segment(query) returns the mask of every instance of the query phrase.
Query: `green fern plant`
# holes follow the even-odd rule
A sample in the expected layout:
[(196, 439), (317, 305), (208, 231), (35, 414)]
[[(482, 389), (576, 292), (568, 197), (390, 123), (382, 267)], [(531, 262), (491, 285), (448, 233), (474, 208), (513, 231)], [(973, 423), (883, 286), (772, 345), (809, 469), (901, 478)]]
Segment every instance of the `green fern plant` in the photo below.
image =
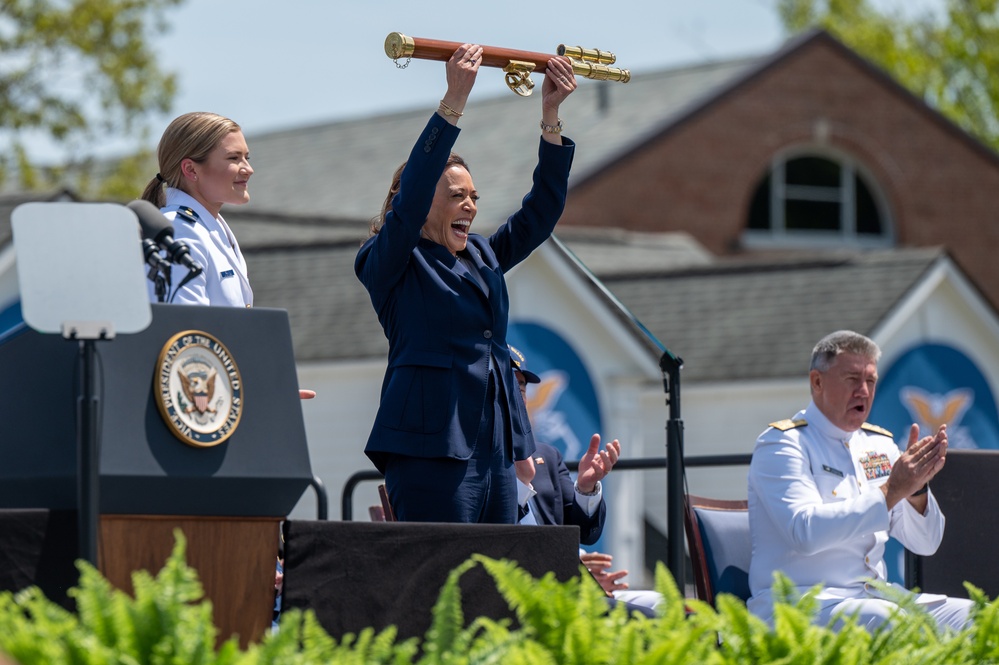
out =
[(409, 639), (397, 643), (397, 630), (392, 626), (378, 633), (368, 627), (356, 635), (345, 635), (339, 643), (327, 634), (311, 611), (291, 610), (282, 614), (280, 629), (265, 636), (261, 643), (250, 645), (244, 658), (238, 665), (307, 665), (333, 663), (340, 665), (409, 665), (413, 663), (417, 652), (417, 639)]
[(186, 540), (178, 529), (174, 549), (165, 566), (154, 579), (144, 570), (132, 575), (135, 598), (115, 588), (89, 563), (79, 560), (80, 584), (69, 592), (77, 603), (77, 615), (69, 613), (46, 599), (37, 588), (29, 588), (15, 595), (0, 595), (0, 650), (24, 665), (42, 664), (101, 665), (108, 663), (147, 665), (224, 665), (235, 662), (239, 649), (234, 637), (216, 651), (216, 630), (212, 622), (211, 602), (203, 601), (203, 592), (195, 571), (185, 564)]
[[(887, 625), (870, 634), (848, 616), (836, 632), (813, 621), (818, 608), (814, 590), (798, 597), (789, 579), (778, 574), (774, 582), (775, 616), (772, 627), (751, 614), (741, 600), (721, 593), (715, 607), (684, 597), (663, 565), (656, 569), (656, 588), (666, 599), (656, 618), (628, 616), (622, 604), (609, 611), (599, 586), (588, 574), (562, 583), (549, 574), (536, 579), (512, 562), (475, 555), (450, 573), (433, 609), (432, 624), (422, 641), (414, 638), (400, 641), (394, 626), (378, 632), (369, 628), (336, 640), (324, 630), (312, 612), (294, 610), (283, 613), (279, 629), (241, 652), (235, 637), (216, 648), (217, 632), (211, 621), (212, 610), (194, 570), (185, 564), (186, 541), (179, 531), (174, 549), (164, 568), (154, 577), (144, 572), (133, 573), (134, 598), (114, 588), (92, 566), (79, 562), (80, 584), (71, 592), (79, 611), (74, 615), (50, 601), (36, 588), (0, 595), (0, 651), (22, 665), (413, 665), (661, 665), (731, 665), (749, 663), (844, 665), (978, 664), (999, 662), (999, 601), (990, 601), (978, 588), (966, 585), (975, 605), (972, 625), (963, 631), (942, 630), (905, 594), (893, 598), (889, 587), (879, 589), (901, 607)], [(462, 575), (479, 564), (488, 572), (516, 617), (516, 622), (479, 617), (466, 624), (459, 584)]]

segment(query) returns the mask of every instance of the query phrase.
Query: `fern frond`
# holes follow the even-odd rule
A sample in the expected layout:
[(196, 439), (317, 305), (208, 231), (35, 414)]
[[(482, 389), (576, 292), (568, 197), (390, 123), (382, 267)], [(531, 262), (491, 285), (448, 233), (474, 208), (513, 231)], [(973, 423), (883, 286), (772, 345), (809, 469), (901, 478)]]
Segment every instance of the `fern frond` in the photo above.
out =
[(655, 574), (655, 590), (663, 596), (664, 600), (660, 611), (661, 615), (660, 621), (663, 626), (675, 627), (683, 624), (687, 619), (687, 600), (680, 591), (673, 576), (660, 560), (656, 565)]
[(990, 602), (980, 589), (966, 583), (965, 586), (975, 605), (972, 611), (972, 620), (971, 627), (962, 632), (970, 638), (968, 646), (970, 654), (974, 657), (975, 662), (999, 662), (999, 599)]
[[(300, 639), (303, 649), (303, 656), (314, 659), (320, 663), (330, 654), (336, 646), (336, 640), (330, 636), (320, 624), (313, 610), (302, 612), (298, 610), (285, 610), (281, 612), (280, 627), (280, 632), (285, 632), (285, 622), (289, 622), (288, 630), (300, 635)], [(300, 631), (296, 631), (293, 621), (300, 617), (301, 621)]]
[(511, 633), (501, 641), (481, 646), (469, 655), (468, 661), (469, 665), (558, 665), (563, 662), (557, 659), (538, 642), (530, 639), (521, 633)]
[[(588, 575), (574, 577), (560, 583), (551, 572), (536, 580), (514, 562), (490, 559), (481, 555), (473, 555), (473, 559), (481, 563), (494, 580), (500, 593), (515, 613), (521, 628), (527, 636), (537, 640), (551, 653), (561, 653), (566, 647), (570, 627), (577, 621), (594, 623), (594, 631), (606, 621), (607, 605), (604, 594)], [(611, 621), (624, 621), (626, 615), (623, 611), (617, 614), (611, 613)]]
[(461, 606), (461, 590), (459, 585), (460, 577), (476, 563), (470, 558), (450, 572), (432, 610), (432, 623), (426, 634), (423, 646), (425, 656), (420, 662), (437, 664), (445, 662), (444, 655), (455, 641), (464, 628), (464, 616)]
[(81, 560), (76, 562), (76, 566), (80, 573), (78, 586), (69, 590), (67, 594), (75, 600), (78, 617), (82, 625), (94, 633), (100, 643), (106, 645), (118, 644), (119, 638), (119, 627), (115, 619), (115, 607), (122, 592), (114, 588), (100, 573), (95, 567), (85, 561)]
[(650, 639), (649, 628), (652, 622), (629, 622), (613, 635), (613, 642), (610, 649), (610, 657), (607, 661), (608, 665), (634, 665), (639, 662), (640, 658), (645, 652)]

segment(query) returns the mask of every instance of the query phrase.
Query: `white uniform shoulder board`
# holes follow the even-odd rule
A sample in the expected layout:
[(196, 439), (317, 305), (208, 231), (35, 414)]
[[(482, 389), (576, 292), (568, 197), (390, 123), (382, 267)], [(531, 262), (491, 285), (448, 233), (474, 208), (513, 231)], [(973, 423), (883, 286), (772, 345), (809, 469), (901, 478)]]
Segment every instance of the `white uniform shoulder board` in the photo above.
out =
[(798, 419), (794, 420), (790, 419), (783, 419), (769, 424), (769, 426), (782, 431), (787, 431), (795, 428), (807, 426), (807, 420), (803, 419)]
[(197, 224), (200, 219), (196, 212), (191, 207), (181, 207), (176, 210), (177, 216), (184, 220), (186, 222), (193, 225)]
[(868, 423), (863, 423), (861, 427), (865, 430), (880, 434), (888, 437), (894, 439), (893, 434), (889, 431), (879, 426)]

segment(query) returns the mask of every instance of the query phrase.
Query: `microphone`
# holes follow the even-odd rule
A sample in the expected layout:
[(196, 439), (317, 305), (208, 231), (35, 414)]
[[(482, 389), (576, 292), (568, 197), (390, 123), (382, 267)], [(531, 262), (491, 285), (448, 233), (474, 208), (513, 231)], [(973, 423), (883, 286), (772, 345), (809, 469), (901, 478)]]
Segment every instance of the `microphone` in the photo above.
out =
[(155, 293), (158, 302), (163, 302), (168, 292), (171, 279), (171, 264), (161, 257), (159, 247), (152, 239), (142, 237), (141, 244), (145, 262), (151, 267), (146, 277), (152, 281), (155, 287)]
[(148, 201), (142, 199), (129, 202), (127, 206), (137, 216), (144, 238), (150, 239), (166, 251), (167, 257), (174, 263), (186, 267), (190, 272), (192, 277), (203, 272), (203, 268), (196, 260), (191, 257), (189, 248), (183, 241), (174, 239), (172, 235), (173, 227), (157, 208)]
[(143, 238), (141, 242), (143, 251), (144, 260), (152, 269), (168, 275), (170, 267), (170, 263), (162, 258), (159, 253), (159, 247), (154, 240), (147, 238)]

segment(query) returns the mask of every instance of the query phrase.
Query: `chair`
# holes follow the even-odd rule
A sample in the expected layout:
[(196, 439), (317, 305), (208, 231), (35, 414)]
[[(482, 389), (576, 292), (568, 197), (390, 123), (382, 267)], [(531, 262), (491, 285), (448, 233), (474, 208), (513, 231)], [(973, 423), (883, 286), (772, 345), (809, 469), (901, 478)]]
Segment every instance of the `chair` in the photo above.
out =
[(729, 593), (745, 601), (750, 597), (748, 574), (752, 548), (749, 530), (748, 500), (723, 500), (687, 495), (685, 499), (684, 521), (697, 598), (714, 606), (718, 593)]
[(396, 520), (389, 498), (385, 484), (379, 484), (378, 489), (379, 496), (384, 517), (384, 521), (391, 522), (397, 521)]
[(378, 490), (380, 501), (380, 505), (375, 505), (369, 506), (368, 511), (370, 520), (374, 522), (382, 522), (397, 521), (392, 510), (385, 484), (379, 484)]

